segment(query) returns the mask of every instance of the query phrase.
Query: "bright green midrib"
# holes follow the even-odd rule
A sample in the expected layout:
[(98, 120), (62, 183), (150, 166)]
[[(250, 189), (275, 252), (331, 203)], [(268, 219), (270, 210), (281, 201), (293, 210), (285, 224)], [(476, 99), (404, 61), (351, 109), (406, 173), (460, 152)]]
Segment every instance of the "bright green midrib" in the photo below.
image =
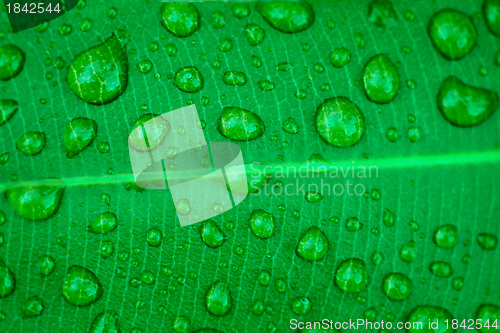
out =
[[(500, 150), (486, 150), (488, 151), (434, 155), (426, 155), (403, 157), (359, 160), (340, 160), (333, 163), (321, 164), (321, 168), (333, 169), (354, 167), (376, 167), (379, 169), (396, 169), (429, 167), (455, 165), (463, 165), (500, 164)], [(87, 185), (100, 185), (126, 183), (134, 180), (132, 172), (127, 174), (123, 174), (108, 176), (55, 179), (38, 180), (5, 184), (0, 184), (0, 191), (4, 191), (10, 188), (31, 185), (56, 185), (65, 187)], [(300, 168), (304, 171), (318, 171), (318, 165), (294, 163), (286, 163), (271, 165), (257, 164), (251, 165), (254, 170), (265, 171), (270, 176), (274, 173), (283, 171), (284, 168)], [(159, 178), (164, 179), (164, 175), (162, 172)], [(186, 179), (194, 177), (190, 173)]]

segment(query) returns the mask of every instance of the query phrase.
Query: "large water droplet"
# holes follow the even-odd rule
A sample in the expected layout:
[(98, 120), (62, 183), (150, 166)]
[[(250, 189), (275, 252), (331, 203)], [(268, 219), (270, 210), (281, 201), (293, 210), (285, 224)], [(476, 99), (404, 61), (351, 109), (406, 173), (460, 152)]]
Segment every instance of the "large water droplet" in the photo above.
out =
[(93, 233), (99, 234), (103, 234), (111, 231), (115, 229), (118, 225), (118, 220), (115, 214), (113, 213), (107, 212), (100, 215), (87, 227), (87, 231)]
[(41, 132), (30, 131), (23, 134), (19, 137), (16, 143), (17, 149), (25, 154), (30, 155), (35, 155), (41, 152), (44, 147), (46, 142), (45, 137), (45, 133)]
[(261, 209), (259, 209), (252, 212), (249, 220), (251, 229), (254, 234), (258, 237), (264, 239), (270, 238), (274, 234), (275, 230), (275, 221), (273, 215)]
[(63, 137), (64, 143), (67, 150), (67, 157), (71, 158), (78, 154), (93, 142), (94, 139), (97, 134), (97, 123), (93, 120), (86, 118), (82, 117), (78, 117), (70, 121), (68, 125), (66, 126)]
[(364, 68), (363, 75), (363, 81), (366, 94), (369, 99), (373, 102), (381, 104), (388, 103), (394, 99), (398, 92), (400, 77), (397, 69), (386, 54), (380, 54), (369, 59)]
[(480, 246), (483, 250), (493, 250), (497, 247), (498, 239), (496, 235), (487, 233), (479, 233), (477, 237), (477, 241)]
[(125, 46), (126, 39), (121, 31), (114, 34), (104, 42), (81, 53), (73, 59), (67, 71), (67, 81), (75, 95), (88, 103), (95, 104), (103, 104), (108, 103), (116, 99), (125, 91), (128, 81), (128, 69), (129, 65)]
[(22, 312), (23, 317), (34, 317), (39, 316), (43, 313), (44, 307), (44, 306), (43, 302), (41, 298), (37, 296), (34, 296), (29, 298), (26, 302), (23, 307)]
[(260, 45), (258, 44), (262, 43), (265, 37), (265, 32), (263, 28), (258, 25), (253, 23), (249, 23), (246, 27), (247, 39), (249, 44), (253, 46)]
[(477, 32), (469, 16), (459, 11), (452, 9), (443, 9), (433, 15), (428, 26), (428, 34), (435, 48), (446, 58), (450, 60), (457, 60), (468, 54), (472, 49), (476, 43)]
[(310, 27), (314, 23), (315, 17), (313, 9), (307, 2), (303, 1), (259, 1), (256, 5), (257, 10), (272, 27), (282, 32), (289, 33), (296, 33), (304, 30)]
[(393, 23), (397, 20), (397, 16), (391, 1), (385, 0), (374, 0), (369, 3), (368, 8), (368, 18), (369, 22), (379, 27), (386, 28), (386, 26)]
[(383, 282), (383, 291), (386, 296), (390, 299), (396, 301), (401, 301), (409, 297), (412, 291), (412, 283), (410, 279), (406, 275), (399, 273), (391, 273), (386, 275)]
[(360, 140), (364, 133), (365, 121), (363, 114), (355, 104), (346, 97), (336, 97), (327, 99), (318, 107), (314, 117), (314, 122), (316, 130), (322, 139), (332, 145), (339, 147), (346, 147), (354, 145)]
[[(412, 327), (408, 329), (408, 333), (421, 333), (423, 330), (417, 327), (419, 326), (425, 328), (427, 332), (446, 333), (450, 333), (455, 332), (451, 324), (446, 325), (445, 320), (447, 320), (450, 324), (453, 318), (451, 314), (446, 310), (440, 307), (426, 305), (422, 305), (417, 307), (411, 312), (406, 321), (413, 323), (421, 323), (421, 325), (412, 325)], [(434, 322), (437, 320), (438, 322), (438, 329), (429, 328), (429, 322)]]
[(16, 282), (15, 277), (11, 270), (6, 266), (4, 262), (0, 259), (0, 298), (4, 298), (8, 296), (14, 291)]
[(64, 279), (62, 287), (62, 296), (70, 303), (77, 306), (86, 306), (98, 300), (101, 296), (103, 292), (103, 289), (94, 273), (87, 269), (81, 266), (76, 265), (70, 267)]
[(453, 225), (449, 224), (450, 225), (444, 225), (437, 228), (433, 236), (433, 239), (436, 245), (439, 247), (447, 249), (452, 248), (457, 244), (458, 240), (458, 232), (457, 228)]
[(208, 220), (203, 222), (200, 231), (202, 240), (207, 246), (212, 248), (216, 248), (222, 245), (226, 239), (224, 234), (214, 221)]
[[(133, 131), (129, 139), (130, 144), (136, 151), (147, 151), (156, 149), (159, 145), (171, 131), (171, 126), (169, 122), (156, 114), (144, 114), (133, 124), (132, 128), (135, 129), (140, 126), (144, 126), (144, 130)], [(143, 135), (147, 132), (147, 138)]]
[(29, 186), (13, 187), (7, 191), (7, 196), (9, 201), (16, 212), (24, 218), (32, 220), (44, 220), (56, 213), (60, 205), (64, 189), (56, 185), (27, 185)]
[(499, 103), (499, 99), (498, 94), (494, 91), (468, 85), (454, 76), (448, 76), (441, 84), (437, 98), (437, 106), (447, 121), (456, 126), (474, 126), (480, 124), (491, 116), (497, 110)]
[(408, 262), (413, 262), (416, 258), (418, 252), (417, 251), (416, 243), (412, 240), (411, 240), (403, 246), (400, 250), (400, 256), (403, 261)]
[(321, 259), (325, 256), (328, 251), (329, 243), (328, 245), (328, 240), (323, 232), (316, 226), (313, 226), (307, 230), (299, 240), (296, 249), (296, 254), (300, 257), (306, 260), (311, 261), (316, 261)]
[(299, 315), (303, 315), (309, 313), (312, 307), (312, 304), (308, 297), (298, 297), (293, 300), (292, 307), (293, 312)]
[(169, 2), (161, 4), (161, 23), (168, 31), (178, 37), (188, 37), (197, 31), (200, 27), (200, 17), (197, 9), (193, 4), (180, 2)]
[(223, 76), (223, 80), (226, 85), (235, 85), (242, 86), (246, 84), (247, 82), (247, 77), (245, 73), (244, 72), (232, 71), (226, 71)]
[(47, 255), (39, 258), (38, 262), (38, 266), (41, 274), (45, 276), (49, 275), (50, 274), (54, 271), (55, 267), (56, 266), (55, 261), (52, 256)]
[(429, 269), (432, 274), (439, 277), (448, 277), (452, 275), (453, 271), (451, 266), (449, 263), (441, 261), (434, 261), (436, 262), (432, 262), (429, 266)]
[[(490, 304), (483, 304), (478, 307), (477, 312), (476, 318), (484, 325), (479, 331), (482, 333), (486, 333), (494, 331), (497, 331), (500, 324), (500, 307), (496, 305)], [(485, 324), (488, 323), (489, 327)]]
[(216, 316), (223, 316), (229, 312), (232, 306), (232, 299), (230, 291), (228, 286), (224, 283), (220, 281), (217, 281), (212, 284), (206, 295), (206, 306), (208, 311), (212, 314)]
[(148, 230), (146, 234), (146, 240), (149, 245), (153, 247), (157, 247), (157, 246), (161, 245), (163, 238), (163, 232), (158, 228), (153, 228), (149, 230)]
[(174, 79), (174, 85), (180, 90), (184, 92), (190, 93), (194, 93), (199, 91), (203, 88), (204, 84), (204, 80), (202, 75), (195, 66), (188, 66), (183, 68), (176, 72)]
[(485, 0), (483, 4), (483, 14), (487, 25), (489, 29), (495, 36), (500, 37), (500, 0)]
[(120, 333), (121, 331), (119, 323), (119, 317), (114, 311), (108, 310), (97, 315), (92, 323), (90, 328), (89, 333)]
[(341, 263), (337, 269), (335, 275), (335, 282), (338, 287), (343, 291), (349, 293), (357, 293), (363, 290), (366, 286), (368, 282), (368, 276), (366, 268), (364, 262), (358, 259), (348, 259)]
[(217, 128), (220, 134), (229, 139), (240, 141), (247, 141), (255, 139), (263, 135), (265, 129), (265, 125), (259, 116), (253, 112), (236, 107), (224, 107), (219, 120)]
[(14, 77), (18, 75), (22, 70), (24, 65), (25, 59), (25, 55), (23, 51), (17, 46), (11, 44), (0, 46), (0, 80), (9, 80)]
[(0, 125), (4, 124), (15, 114), (18, 109), (19, 105), (17, 101), (10, 99), (0, 99)]

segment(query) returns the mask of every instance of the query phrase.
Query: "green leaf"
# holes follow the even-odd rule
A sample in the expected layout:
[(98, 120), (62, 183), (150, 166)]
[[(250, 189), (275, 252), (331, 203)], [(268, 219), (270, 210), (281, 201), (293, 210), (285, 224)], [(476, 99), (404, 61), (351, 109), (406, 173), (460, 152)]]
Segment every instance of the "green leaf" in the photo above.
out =
[[(259, 3), (193, 2), (188, 5), (169, 5), (154, 1), (80, 1), (74, 9), (41, 27), (12, 34), (4, 11), (0, 13), (0, 54), (0, 67), (1, 119), (0, 164), (0, 332), (81, 332), (110, 330), (128, 332), (287, 332), (294, 328), (290, 320), (299, 322), (323, 320), (346, 321), (364, 318), (394, 323), (406, 320), (500, 318), (500, 267), (498, 242), (500, 211), (500, 153), (498, 95), (500, 87), (499, 41), (495, 35), (495, 1), (488, 0), (488, 25), (481, 0), (396, 1), (324, 1)], [(195, 103), (207, 142), (231, 142), (239, 145), (247, 167), (251, 190), (245, 201), (207, 222), (181, 228), (169, 190), (146, 190), (135, 185), (129, 157), (129, 136), (133, 129), (154, 116)], [(467, 45), (458, 45), (460, 29), (448, 29), (443, 37), (435, 26), (429, 34), (429, 21), (439, 11), (438, 29), (450, 18), (445, 8), (463, 13), (451, 23), (467, 26)], [(45, 144), (37, 155), (27, 155), (15, 146), (24, 133), (44, 133)], [(163, 122), (155, 141), (144, 147), (140, 135), (132, 139), (132, 146), (145, 152), (181, 129)], [(325, 101), (347, 100), (356, 106), (363, 118), (363, 127), (339, 104), (315, 115)], [(383, 60), (365, 70), (367, 63), (378, 55), (386, 55), (392, 65), (388, 69)], [(103, 225), (101, 214), (113, 214), (119, 222)], [(88, 122), (68, 127), (76, 118)], [(166, 167), (176, 159), (166, 158)]]

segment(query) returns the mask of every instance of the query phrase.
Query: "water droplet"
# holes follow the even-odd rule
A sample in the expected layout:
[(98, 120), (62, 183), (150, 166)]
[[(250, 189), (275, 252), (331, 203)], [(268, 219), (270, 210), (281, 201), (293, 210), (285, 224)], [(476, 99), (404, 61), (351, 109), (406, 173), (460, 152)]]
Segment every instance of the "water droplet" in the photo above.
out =
[(283, 131), (284, 131), (291, 134), (297, 134), (299, 130), (299, 127), (295, 119), (293, 118), (289, 118), (283, 123), (282, 127)]
[(293, 312), (299, 315), (304, 315), (311, 311), (312, 305), (311, 301), (306, 297), (298, 297), (293, 300), (292, 307)]
[(258, 282), (263, 286), (267, 286), (270, 284), (271, 280), (271, 273), (265, 270), (264, 270), (260, 272), (258, 278)]
[(364, 132), (365, 120), (363, 114), (355, 104), (346, 97), (333, 97), (325, 100), (317, 109), (314, 122), (316, 130), (322, 139), (332, 145), (339, 147), (347, 147), (356, 144), (361, 138)]
[(265, 306), (262, 300), (256, 300), (253, 304), (251, 309), (253, 314), (257, 315), (261, 315), (264, 313), (265, 307)]
[(400, 77), (397, 69), (386, 54), (378, 54), (370, 59), (366, 64), (363, 71), (363, 81), (366, 94), (369, 99), (373, 102), (381, 104), (388, 103), (394, 99), (398, 92)]
[(11, 79), (19, 74), (22, 70), (24, 65), (25, 59), (25, 55), (23, 51), (17, 46), (11, 44), (0, 46), (0, 80), (6, 81)]
[(223, 39), (219, 44), (219, 50), (222, 52), (226, 52), (230, 51), (233, 47), (233, 43), (231, 39)]
[(253, 112), (236, 107), (224, 107), (218, 122), (218, 126), (217, 128), (220, 134), (231, 140), (242, 141), (247, 141), (255, 139), (263, 135), (265, 129), (265, 125), (259, 116)]
[[(156, 149), (164, 139), (171, 131), (171, 127), (170, 123), (163, 118), (155, 114), (144, 114), (136, 121), (132, 127), (134, 129), (140, 126), (144, 127), (144, 131), (133, 131), (131, 136), (129, 138), (129, 143), (135, 150), (140, 151), (148, 151)], [(147, 140), (147, 144), (143, 133), (148, 133)]]
[(38, 261), (38, 266), (41, 274), (45, 276), (46, 276), (50, 274), (54, 271), (55, 267), (56, 266), (55, 261), (52, 256), (46, 255), (41, 257), (40, 257)]
[[(275, 289), (280, 293), (285, 293), (287, 290), (287, 284), (284, 279), (279, 278), (281, 279), (277, 279), (275, 283)], [(267, 313), (267, 310), (266, 311)]]
[[(483, 326), (480, 330), (481, 333), (486, 333), (498, 330), (498, 326), (500, 325), (500, 307), (496, 305), (490, 304), (483, 304), (478, 307), (476, 312), (477, 314), (475, 318), (483, 324)], [(488, 323), (489, 327), (485, 324)]]
[(225, 25), (225, 18), (223, 13), (219, 11), (215, 11), (212, 15), (212, 21), (213, 27), (219, 29), (224, 27)]
[(97, 315), (93, 321), (91, 325), (89, 333), (120, 333), (121, 331), (119, 323), (119, 317), (114, 311), (108, 310)]
[(262, 61), (258, 56), (254, 56), (254, 54), (251, 59), (252, 66), (256, 68), (260, 68), (262, 65)]
[(146, 234), (146, 240), (149, 245), (153, 247), (156, 247), (162, 244), (163, 235), (162, 231), (158, 228), (153, 228), (149, 230), (148, 230)]
[(72, 158), (78, 154), (82, 151), (88, 146), (92, 143), (97, 133), (97, 123), (93, 120), (87, 118), (79, 117), (70, 121), (68, 125), (66, 126), (63, 137), (65, 146), (67, 150), (67, 157)]
[(306, 191), (305, 197), (306, 201), (310, 202), (311, 203), (315, 203), (320, 201), (323, 199), (323, 195), (322, 194), (318, 192), (308, 191), (307, 193)]
[(155, 281), (155, 277), (151, 271), (144, 271), (141, 275), (141, 281), (146, 284), (150, 285), (154, 283)]
[(190, 36), (200, 28), (200, 17), (197, 9), (193, 4), (180, 2), (170, 2), (168, 3), (162, 3), (160, 9), (162, 18), (161, 19), (162, 24), (169, 32), (178, 37), (186, 37)]
[(356, 32), (354, 36), (355, 42), (358, 48), (363, 49), (364, 49), (366, 44), (363, 34), (362, 34), (358, 32), (357, 34)]
[(199, 91), (203, 88), (204, 84), (204, 80), (202, 75), (195, 66), (188, 66), (183, 68), (176, 72), (174, 79), (174, 85), (180, 90), (184, 92), (190, 93), (194, 93)]
[(235, 17), (240, 19), (249, 16), (251, 12), (249, 6), (243, 3), (237, 3), (232, 6), (232, 12)]
[(417, 126), (413, 126), (409, 128), (408, 133), (408, 137), (411, 142), (416, 142), (420, 140), (422, 136), (422, 131), (421, 127)]
[(438, 322), (438, 329), (427, 329), (428, 332), (450, 333), (455, 332), (451, 325), (446, 326), (445, 321), (451, 322), (453, 318), (451, 314), (446, 310), (440, 307), (426, 305), (422, 305), (417, 307), (411, 312), (406, 321), (415, 324), (422, 323), (418, 325), (413, 325), (412, 328), (408, 329), (408, 333), (419, 333), (424, 330), (418, 328), (418, 326), (426, 328), (429, 327), (429, 321)]
[(18, 108), (19, 105), (17, 101), (9, 99), (0, 99), (0, 126), (4, 124), (17, 112)]
[(208, 247), (212, 248), (216, 248), (220, 246), (225, 242), (226, 238), (224, 234), (214, 221), (208, 220), (203, 222), (200, 231), (202, 240)]
[(453, 289), (457, 290), (461, 290), (463, 288), (464, 282), (464, 278), (460, 277), (459, 277), (453, 279), (452, 284)]
[(114, 250), (114, 246), (112, 242), (107, 240), (102, 242), (100, 246), (100, 255), (104, 258), (108, 258), (112, 254)]
[(247, 77), (245, 73), (236, 71), (226, 71), (223, 76), (223, 80), (226, 85), (235, 85), (242, 86), (246, 84), (247, 82)]
[(363, 290), (366, 286), (368, 282), (368, 276), (366, 268), (364, 262), (358, 259), (347, 259), (340, 264), (336, 271), (335, 276), (335, 282), (337, 286), (343, 291), (349, 293), (357, 293)]
[(492, 34), (500, 38), (500, 2), (497, 0), (485, 0), (482, 7), (483, 11), (483, 15), (485, 19), (487, 25)]
[(151, 71), (153, 67), (153, 63), (149, 60), (141, 60), (137, 65), (137, 67), (141, 73), (145, 74)]
[(400, 250), (400, 256), (402, 260), (409, 263), (414, 261), (416, 258), (418, 252), (417, 250), (416, 243), (412, 240), (411, 240), (403, 246)]
[(336, 48), (331, 54), (330, 59), (331, 64), (336, 68), (340, 68), (344, 66), (349, 62), (351, 58), (351, 54), (350, 52), (347, 48), (341, 47), (340, 48)]
[(311, 261), (316, 261), (321, 259), (325, 256), (328, 251), (329, 245), (328, 240), (323, 232), (316, 226), (311, 226), (302, 236), (299, 240), (296, 249), (296, 254), (300, 257), (306, 260)]
[(190, 330), (191, 325), (190, 324), (189, 319), (186, 317), (177, 317), (174, 322), (173, 325), (173, 330), (177, 333), (188, 333)]
[(437, 106), (447, 121), (456, 126), (474, 126), (480, 124), (491, 116), (498, 107), (499, 103), (498, 95), (495, 91), (472, 86), (465, 83), (454, 76), (448, 76), (442, 83), (437, 98)]
[(5, 264), (1, 259), (0, 261), (0, 298), (4, 298), (8, 296), (14, 291), (16, 283), (14, 274), (13, 273)]
[(182, 215), (189, 215), (191, 212), (191, 207), (190, 202), (186, 199), (180, 199), (180, 200), (176, 202), (175, 206), (177, 213), (181, 214)]
[(449, 224), (438, 227), (434, 233), (433, 238), (435, 244), (439, 247), (446, 249), (453, 248), (457, 244), (458, 240), (458, 229), (453, 225)]
[(26, 186), (10, 188), (7, 192), (8, 199), (15, 211), (24, 218), (32, 220), (44, 220), (50, 217), (56, 213), (60, 205), (64, 189), (56, 185), (30, 185)]
[(44, 309), (44, 305), (42, 300), (39, 296), (34, 296), (29, 298), (26, 302), (23, 307), (22, 312), (23, 317), (34, 317), (39, 316), (43, 313)]
[(477, 241), (480, 247), (484, 250), (493, 250), (497, 247), (498, 239), (496, 235), (487, 233), (479, 233), (477, 237)]
[(387, 0), (374, 0), (369, 3), (368, 8), (368, 18), (369, 22), (379, 27), (384, 28), (388, 25), (393, 24), (397, 20), (397, 16), (395, 11), (391, 2)]
[(231, 310), (232, 304), (232, 299), (231, 294), (229, 288), (225, 283), (220, 281), (217, 281), (212, 284), (210, 288), (206, 294), (206, 306), (208, 311), (212, 314), (216, 316), (223, 316), (227, 314)]
[(364, 224), (360, 222), (358, 218), (354, 217), (351, 217), (346, 219), (346, 230), (351, 231), (358, 231), (362, 229), (364, 225)]
[(476, 43), (476, 39), (477, 33), (470, 17), (463, 13), (454, 9), (443, 9), (433, 15), (428, 26), (428, 34), (434, 46), (443, 56), (449, 60), (457, 60), (462, 58), (470, 52)]
[(409, 297), (412, 291), (412, 283), (410, 279), (406, 275), (399, 273), (391, 273), (386, 275), (383, 282), (383, 291), (386, 296), (390, 299), (396, 301), (400, 301), (404, 300)]
[(388, 227), (392, 227), (393, 226), (395, 221), (395, 217), (394, 213), (390, 210), (386, 208), (383, 213), (383, 221), (384, 225)]
[(272, 27), (279, 31), (287, 33), (296, 33), (309, 28), (315, 22), (315, 15), (313, 9), (307, 2), (303, 1), (292, 2), (288, 1), (264, 1), (256, 3), (256, 9)]
[(45, 134), (42, 132), (37, 132), (31, 131), (23, 134), (19, 137), (16, 143), (17, 149), (25, 154), (30, 155), (35, 155), (41, 152), (45, 145)]
[(91, 19), (87, 18), (83, 20), (82, 20), (79, 25), (82, 32), (86, 32), (90, 31), (93, 27), (93, 23)]
[(404, 16), (405, 20), (409, 21), (410, 22), (415, 20), (416, 16), (416, 14), (411, 10), (407, 10), (404, 12)]
[(271, 237), (275, 232), (275, 220), (272, 214), (260, 209), (254, 210), (251, 214), (249, 221), (252, 232), (258, 237), (262, 239), (267, 239)]
[(376, 251), (372, 253), (371, 260), (372, 264), (376, 265), (380, 265), (383, 261), (384, 260), (384, 256), (383, 253), (379, 252), (380, 251)]
[(435, 261), (437, 262), (433, 262), (429, 265), (429, 269), (432, 274), (439, 277), (448, 277), (452, 275), (453, 271), (451, 265), (448, 263), (440, 261)]
[(89, 270), (81, 266), (76, 265), (70, 267), (64, 279), (62, 287), (62, 296), (70, 303), (77, 306), (86, 306), (96, 301), (101, 297), (103, 290), (96, 276)]
[(264, 91), (270, 91), (274, 89), (275, 87), (274, 83), (268, 80), (262, 80), (258, 82), (258, 84), (259, 88)]
[(253, 46), (254, 46), (258, 45), (262, 43), (265, 37), (265, 33), (264, 29), (256, 24), (252, 23), (249, 23), (246, 27), (247, 39), (249, 44)]
[(66, 78), (68, 83), (74, 94), (87, 103), (96, 104), (105, 104), (111, 102), (116, 99), (125, 91), (128, 81), (128, 68), (129, 64), (125, 48), (126, 41), (125, 32), (119, 31), (102, 43), (78, 54), (72, 61), (68, 68)]
[(100, 215), (87, 227), (87, 231), (93, 233), (99, 234), (103, 234), (111, 231), (115, 229), (118, 225), (118, 220), (115, 214), (108, 212), (107, 212)]
[(386, 135), (387, 139), (392, 142), (396, 142), (400, 137), (400, 133), (399, 132), (396, 128), (392, 127), (391, 127), (387, 130)]

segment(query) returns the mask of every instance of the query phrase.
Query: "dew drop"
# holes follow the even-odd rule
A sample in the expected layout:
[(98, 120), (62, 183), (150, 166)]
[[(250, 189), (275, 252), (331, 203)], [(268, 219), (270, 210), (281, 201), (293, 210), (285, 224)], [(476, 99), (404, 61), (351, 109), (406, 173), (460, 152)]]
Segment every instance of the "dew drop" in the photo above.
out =
[(5, 264), (1, 259), (0, 261), (0, 298), (4, 298), (8, 296), (14, 291), (16, 283), (15, 277), (13, 273)]
[(458, 242), (458, 229), (453, 225), (449, 224), (438, 227), (434, 233), (433, 238), (434, 242), (437, 246), (441, 248), (448, 249), (453, 248)]
[(200, 21), (200, 17), (197, 9), (193, 4), (180, 2), (163, 2), (160, 8), (161, 14), (161, 23), (168, 31), (177, 37), (189, 37), (199, 29), (201, 24)]
[(254, 210), (251, 214), (249, 221), (252, 232), (258, 237), (262, 239), (267, 239), (274, 235), (275, 231), (275, 220), (272, 214), (260, 209)]
[(0, 99), (0, 126), (4, 124), (17, 112), (18, 108), (19, 105), (17, 101), (10, 99)]
[(212, 248), (216, 248), (222, 245), (226, 241), (226, 237), (222, 231), (213, 220), (207, 220), (202, 223), (200, 230), (202, 240), (208, 247)]
[(391, 273), (386, 275), (383, 282), (383, 291), (386, 296), (390, 299), (394, 301), (400, 301), (404, 300), (409, 297), (412, 291), (412, 283), (410, 279), (405, 275), (401, 273)]
[(162, 244), (163, 235), (162, 231), (158, 228), (153, 228), (149, 230), (148, 230), (146, 234), (146, 240), (149, 245), (153, 247), (156, 247)]
[(388, 103), (394, 99), (398, 92), (400, 77), (397, 69), (386, 54), (380, 54), (371, 58), (366, 64), (363, 71), (363, 80), (365, 92), (368, 98), (373, 102), (381, 104)]
[(346, 65), (347, 65), (351, 58), (351, 54), (349, 50), (347, 48), (341, 47), (340, 48), (336, 48), (331, 54), (330, 59), (331, 64), (336, 68), (340, 68)]
[(393, 23), (397, 20), (397, 16), (392, 3), (388, 0), (374, 0), (369, 3), (368, 8), (368, 21), (378, 27), (385, 28), (389, 25)]
[(205, 300), (207, 309), (210, 313), (216, 316), (223, 316), (227, 314), (231, 310), (232, 304), (232, 300), (231, 293), (228, 286), (224, 282), (216, 281), (211, 286), (209, 290), (207, 291)]
[(253, 23), (249, 23), (246, 27), (247, 40), (248, 42), (251, 46), (255, 46), (261, 44), (264, 40), (265, 36), (265, 32), (263, 28)]
[(42, 132), (29, 131), (21, 135), (16, 142), (16, 146), (18, 150), (25, 154), (30, 155), (35, 155), (41, 152), (44, 147), (46, 142), (45, 139), (45, 134)]
[(68, 68), (66, 78), (69, 85), (74, 94), (85, 102), (93, 104), (105, 104), (113, 101), (119, 97), (126, 89), (128, 81), (128, 69), (129, 65), (125, 47), (127, 40), (123, 31), (117, 31), (108, 39), (100, 44), (82, 52), (75, 57)]
[(477, 237), (477, 241), (480, 247), (484, 250), (493, 250), (497, 247), (498, 239), (496, 235), (487, 233), (479, 233)]
[(121, 331), (119, 323), (119, 317), (114, 311), (108, 310), (97, 315), (93, 321), (90, 328), (89, 333), (120, 333)]
[(436, 262), (432, 262), (429, 266), (429, 269), (432, 274), (438, 277), (448, 277), (452, 275), (453, 271), (451, 266), (449, 263), (441, 261), (434, 261)]
[(292, 305), (292, 311), (298, 315), (304, 315), (311, 311), (312, 305), (311, 301), (306, 297), (298, 297), (293, 300)]
[(24, 66), (25, 60), (25, 55), (23, 51), (16, 45), (9, 44), (0, 47), (0, 80), (6, 81), (11, 79), (19, 74), (22, 70)]
[(50, 274), (54, 271), (56, 265), (55, 261), (52, 256), (46, 255), (39, 258), (38, 263), (39, 270), (42, 275), (46, 276)]
[(204, 84), (204, 80), (202, 75), (195, 66), (189, 66), (183, 68), (176, 72), (174, 79), (174, 85), (180, 90), (184, 92), (190, 93), (194, 93), (199, 91), (203, 88)]
[(62, 287), (62, 296), (70, 303), (77, 306), (86, 306), (98, 300), (102, 295), (103, 289), (94, 273), (87, 269), (81, 266), (76, 265), (70, 267), (64, 279)]
[(300, 257), (306, 260), (311, 261), (316, 261), (321, 259), (325, 256), (328, 251), (329, 245), (328, 240), (323, 232), (317, 226), (312, 226), (302, 235), (298, 242), (296, 249), (296, 254)]
[(226, 85), (241, 86), (245, 85), (247, 82), (247, 77), (245, 73), (236, 71), (226, 71), (223, 76), (223, 80)]
[(408, 329), (408, 333), (419, 333), (423, 331), (417, 327), (428, 327), (430, 321), (434, 322), (438, 322), (438, 329), (428, 329), (429, 332), (450, 333), (455, 332), (451, 325), (446, 326), (445, 321), (450, 322), (453, 320), (452, 315), (446, 310), (440, 307), (425, 305), (418, 306), (411, 312), (406, 321), (414, 324), (419, 323), (419, 325), (414, 325)]
[(28, 317), (34, 317), (39, 316), (43, 313), (44, 309), (44, 305), (42, 300), (39, 296), (34, 296), (29, 298), (26, 302), (23, 307), (22, 312), (23, 317), (27, 318)]
[(224, 107), (218, 122), (218, 126), (217, 128), (220, 134), (231, 140), (242, 141), (247, 141), (255, 139), (263, 135), (265, 129), (265, 125), (259, 116), (253, 112), (236, 107)]
[(409, 263), (414, 261), (416, 258), (418, 252), (417, 251), (416, 243), (412, 240), (411, 240), (403, 246), (400, 250), (400, 256), (402, 260)]
[(358, 259), (347, 259), (340, 264), (336, 271), (335, 276), (335, 282), (337, 286), (343, 291), (349, 293), (357, 293), (363, 290), (366, 286), (368, 282), (368, 276), (366, 268), (364, 262)]
[(17, 187), (13, 187), (7, 191), (7, 196), (9, 201), (16, 212), (24, 218), (32, 220), (44, 220), (50, 217), (56, 213), (60, 205), (64, 189), (56, 185), (27, 185), (29, 186)]
[(274, 28), (279, 31), (287, 33), (296, 33), (307, 29), (315, 22), (315, 14), (310, 4), (304, 1), (298, 1), (294, 2), (288, 1), (261, 1), (256, 3), (256, 9), (269, 24)]

